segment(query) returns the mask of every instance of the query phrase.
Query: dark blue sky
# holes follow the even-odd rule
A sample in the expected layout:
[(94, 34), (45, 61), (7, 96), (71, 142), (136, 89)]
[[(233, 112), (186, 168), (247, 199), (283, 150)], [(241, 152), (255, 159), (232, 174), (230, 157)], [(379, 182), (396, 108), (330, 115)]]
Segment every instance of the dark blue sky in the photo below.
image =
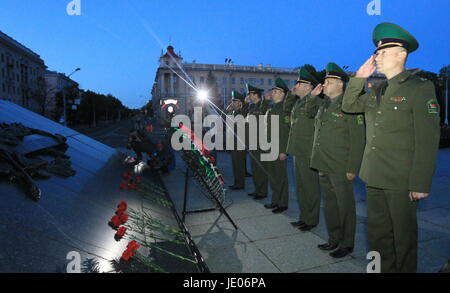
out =
[[(170, 40), (176, 51), (181, 50), (185, 62), (222, 64), (225, 58), (231, 58), (239, 65), (270, 64), (277, 67), (295, 67), (309, 62), (321, 70), (330, 61), (349, 66), (354, 71), (367, 59), (374, 49), (371, 38), (373, 28), (380, 22), (394, 22), (408, 30), (419, 40), (420, 48), (410, 56), (408, 67), (437, 72), (444, 65), (450, 63), (450, 0), (381, 0), (381, 16), (369, 16), (365, 10), (371, 0), (281, 0), (277, 1), (259, 0), (170, 0), (81, 0), (81, 16), (67, 16), (66, 6), (71, 0), (0, 0), (0, 30), (32, 49), (44, 59), (49, 69), (69, 74), (76, 66), (83, 69), (72, 77), (81, 84), (82, 88), (115, 95), (130, 107), (141, 107), (149, 97), (162, 47), (166, 47)], [(156, 41), (154, 34), (161, 42)]]

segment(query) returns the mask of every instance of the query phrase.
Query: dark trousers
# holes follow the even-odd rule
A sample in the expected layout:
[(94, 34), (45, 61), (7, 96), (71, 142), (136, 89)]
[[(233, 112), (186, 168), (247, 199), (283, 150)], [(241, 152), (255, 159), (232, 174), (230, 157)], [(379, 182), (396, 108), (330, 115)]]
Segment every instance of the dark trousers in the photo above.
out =
[(252, 178), (254, 183), (255, 189), (255, 193), (256, 193), (260, 196), (267, 196), (268, 190), (268, 172), (266, 166), (266, 162), (261, 161), (260, 157), (261, 153), (259, 150), (255, 150), (257, 151), (250, 151), (251, 157), (251, 163), (253, 174)]
[(320, 176), (320, 183), (325, 196), (325, 216), (330, 245), (331, 244), (338, 244), (340, 248), (353, 248), (356, 229), (356, 211), (355, 200), (353, 190), (353, 181), (348, 180), (345, 173), (331, 173), (319, 172)]
[(295, 173), (297, 189), (297, 196), (300, 212), (300, 216), (299, 220), (304, 222), (308, 225), (316, 226), (319, 222), (320, 210), (320, 191), (319, 176), (317, 171), (310, 168), (310, 157), (304, 156), (295, 156), (294, 159)]
[(417, 256), (418, 236), (417, 215), (417, 203), (410, 200), (408, 190), (390, 190), (367, 187), (368, 225), (368, 232), (369, 250), (379, 252), (381, 257), (381, 273), (388, 273), (395, 272), (406, 273), (413, 273), (417, 271)]
[(245, 187), (245, 183), (246, 163), (246, 152), (244, 151), (233, 151), (231, 152), (232, 160), (232, 164), (234, 180), (234, 186), (238, 187), (243, 188)]
[(278, 159), (274, 161), (266, 162), (269, 172), (269, 181), (271, 186), (272, 192), (272, 204), (276, 205), (280, 207), (288, 207), (288, 203), (289, 197), (288, 188), (287, 165), (287, 160), (282, 161)]

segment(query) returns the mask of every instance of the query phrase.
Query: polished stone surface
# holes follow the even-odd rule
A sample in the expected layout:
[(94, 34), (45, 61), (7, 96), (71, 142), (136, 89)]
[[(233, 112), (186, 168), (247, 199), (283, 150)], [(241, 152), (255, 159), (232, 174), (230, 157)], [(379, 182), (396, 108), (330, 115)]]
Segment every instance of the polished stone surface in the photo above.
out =
[[(116, 150), (9, 102), (0, 101), (0, 122), (11, 123), (16, 122), (31, 127), (68, 137), (67, 143), (69, 147), (66, 153), (71, 157), (72, 166), (76, 171), (76, 175), (69, 178), (53, 176), (48, 180), (35, 181), (42, 191), (42, 199), (36, 203), (29, 199), (18, 186), (9, 184), (4, 181), (0, 182), (0, 247), (0, 272), (66, 272), (67, 254), (72, 251), (80, 252), (81, 260), (96, 259), (99, 263), (102, 271), (111, 271), (110, 260), (119, 259), (129, 240), (125, 239), (117, 243), (114, 239), (115, 231), (108, 226), (108, 222), (115, 212), (117, 204), (122, 200), (127, 201), (129, 209), (143, 210), (155, 219), (175, 229), (179, 229), (172, 207), (165, 207), (145, 198), (136, 191), (119, 191), (119, 184), (123, 181), (122, 174), (132, 168), (123, 164), (123, 155)], [(196, 272), (198, 266), (153, 249), (151, 255), (155, 262), (165, 270), (171, 272)], [(132, 234), (155, 244), (160, 248), (174, 252), (185, 257), (192, 258), (191, 252), (185, 244), (176, 244), (165, 241), (156, 240), (150, 235)], [(159, 176), (150, 173), (144, 173), (143, 178), (144, 182), (151, 182), (160, 186)], [(34, 148), (38, 146), (37, 142), (26, 147)], [(138, 251), (143, 253), (146, 249), (142, 248)]]

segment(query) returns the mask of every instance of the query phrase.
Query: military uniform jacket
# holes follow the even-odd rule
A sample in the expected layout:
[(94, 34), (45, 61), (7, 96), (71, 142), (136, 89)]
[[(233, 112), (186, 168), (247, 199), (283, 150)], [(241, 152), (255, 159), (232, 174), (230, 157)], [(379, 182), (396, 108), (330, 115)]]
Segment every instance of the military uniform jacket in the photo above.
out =
[(357, 78), (352, 78), (346, 91), (343, 103), (343, 110), (349, 112), (364, 112), (367, 126), (367, 143), (362, 164), (360, 176), (369, 186), (388, 189), (406, 189), (416, 192), (429, 193), (436, 162), (440, 136), (439, 121), (439, 106), (435, 96), (435, 90), (432, 82), (411, 75), (407, 70), (388, 81), (376, 86), (367, 93), (360, 96), (360, 93), (367, 79)]
[[(309, 159), (311, 155), (313, 141), (314, 139), (314, 119), (316, 115), (319, 108), (319, 104), (311, 105), (307, 112), (306, 106), (306, 102), (307, 96), (302, 99), (297, 96), (297, 101), (291, 113), (291, 126), (288, 141), (286, 153), (293, 155), (306, 157)], [(286, 102), (285, 104), (285, 110), (286, 108)]]
[[(226, 113), (234, 118), (239, 115), (243, 116), (243, 118), (245, 118), (247, 114), (248, 108), (246, 104), (244, 104), (240, 109), (231, 111), (229, 111)], [(244, 144), (241, 144), (238, 139), (238, 123), (234, 124), (234, 129), (233, 129), (235, 137), (234, 140), (234, 148), (232, 149), (237, 150), (241, 150), (241, 148), (244, 148), (244, 151), (246, 146), (245, 143), (243, 142)], [(231, 135), (228, 131), (228, 126), (225, 125), (225, 126), (227, 130), (227, 135)], [(238, 145), (243, 147), (239, 147), (239, 149), (238, 149)]]
[[(290, 114), (285, 111), (283, 107), (284, 103), (280, 102), (278, 103), (274, 103), (271, 108), (267, 111), (265, 119), (265, 132), (268, 138), (268, 141), (272, 143), (278, 140), (279, 144), (279, 154), (284, 153), (287, 147), (288, 140), (289, 136), (290, 124)], [(271, 121), (274, 116), (278, 116), (279, 122), (278, 129), (279, 137), (271, 137)]]
[(358, 174), (360, 169), (365, 143), (365, 128), (363, 115), (357, 115), (347, 114), (341, 111), (343, 95), (335, 98), (333, 102), (327, 96), (324, 100), (317, 97), (308, 97), (307, 104), (308, 109), (310, 103), (317, 105), (320, 100), (320, 106), (315, 121), (315, 131), (311, 162), (311, 167), (320, 171), (335, 173), (343, 172), (346, 173)]
[[(260, 116), (264, 116), (269, 108), (269, 104), (267, 100), (263, 99), (260, 100), (260, 101), (254, 104), (252, 104), (248, 105), (247, 112), (246, 134), (246, 138), (247, 146), (249, 146), (249, 139), (252, 138), (256, 138), (257, 140), (258, 146), (258, 150), (260, 149), (259, 144), (259, 135), (257, 135), (260, 131)], [(249, 133), (252, 129), (249, 128), (249, 123), (248, 125), (249, 117), (251, 115), (255, 116), (257, 123), (256, 127), (256, 135), (254, 135), (250, 136)]]

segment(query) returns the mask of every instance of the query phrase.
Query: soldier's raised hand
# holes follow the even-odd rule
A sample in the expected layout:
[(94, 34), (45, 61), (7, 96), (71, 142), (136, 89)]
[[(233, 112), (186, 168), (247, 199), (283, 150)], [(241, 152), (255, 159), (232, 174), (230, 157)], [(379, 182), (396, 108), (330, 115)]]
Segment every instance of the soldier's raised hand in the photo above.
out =
[(371, 76), (375, 71), (376, 70), (375, 59), (375, 55), (373, 55), (360, 67), (355, 76), (357, 78), (367, 78)]
[(313, 90), (311, 93), (312, 96), (317, 96), (321, 94), (323, 90), (323, 86), (322, 84), (318, 84)]

